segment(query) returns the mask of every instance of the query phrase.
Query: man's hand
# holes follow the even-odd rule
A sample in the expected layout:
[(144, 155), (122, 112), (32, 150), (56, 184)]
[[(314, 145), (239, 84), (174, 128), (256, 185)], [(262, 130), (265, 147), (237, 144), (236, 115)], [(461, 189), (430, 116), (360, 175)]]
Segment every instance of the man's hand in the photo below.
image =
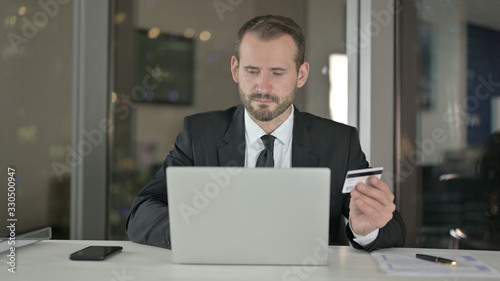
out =
[(350, 211), (350, 217), (351, 229), (357, 234), (363, 236), (368, 234), (377, 229), (384, 227), (392, 218), (396, 207), (393, 201), (394, 197), (388, 185), (383, 181), (375, 177), (370, 177), (369, 181), (372, 186), (362, 183), (358, 183), (355, 189), (351, 192)]

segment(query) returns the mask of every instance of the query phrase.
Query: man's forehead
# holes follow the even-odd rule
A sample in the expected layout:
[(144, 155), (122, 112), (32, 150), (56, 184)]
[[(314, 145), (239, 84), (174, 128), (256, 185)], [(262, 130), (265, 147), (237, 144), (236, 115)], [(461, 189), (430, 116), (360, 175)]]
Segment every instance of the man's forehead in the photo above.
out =
[(297, 49), (294, 41), (291, 36), (287, 34), (270, 40), (262, 40), (258, 35), (254, 33), (248, 33), (244, 36), (240, 46), (239, 54), (240, 58), (238, 59), (245, 61), (245, 64), (251, 64), (257, 60), (262, 59), (266, 60), (266, 62), (277, 61), (287, 64), (295, 64), (295, 60)]

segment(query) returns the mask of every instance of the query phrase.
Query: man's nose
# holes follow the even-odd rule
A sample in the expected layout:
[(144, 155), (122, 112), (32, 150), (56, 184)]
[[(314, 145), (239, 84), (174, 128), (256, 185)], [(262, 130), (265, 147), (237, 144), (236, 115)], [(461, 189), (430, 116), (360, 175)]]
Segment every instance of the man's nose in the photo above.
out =
[(272, 89), (272, 82), (271, 78), (268, 74), (262, 73), (258, 79), (256, 89), (257, 92), (260, 93), (266, 94), (267, 93), (271, 93)]

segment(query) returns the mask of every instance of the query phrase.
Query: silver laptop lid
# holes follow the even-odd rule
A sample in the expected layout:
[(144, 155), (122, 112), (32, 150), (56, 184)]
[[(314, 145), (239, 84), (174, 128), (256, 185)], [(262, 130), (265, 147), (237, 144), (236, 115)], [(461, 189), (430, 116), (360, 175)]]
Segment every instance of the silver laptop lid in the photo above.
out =
[(292, 168), (288, 169), (227, 167), (170, 167), (166, 170), (173, 263), (231, 264), (300, 264), (323, 265), (327, 263), (328, 234), (329, 228), (330, 170), (326, 168)]

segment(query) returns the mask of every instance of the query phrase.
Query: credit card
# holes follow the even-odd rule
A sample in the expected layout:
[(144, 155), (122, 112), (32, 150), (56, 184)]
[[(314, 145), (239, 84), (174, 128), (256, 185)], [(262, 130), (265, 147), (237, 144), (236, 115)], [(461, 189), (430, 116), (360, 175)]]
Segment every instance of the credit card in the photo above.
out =
[(350, 193), (354, 188), (355, 190), (356, 185), (361, 182), (364, 183), (369, 184), (368, 181), (369, 177), (374, 176), (375, 176), (380, 179), (383, 171), (383, 167), (378, 167), (374, 168), (370, 168), (354, 170), (348, 171), (347, 175), (346, 176), (343, 188), (342, 193)]

